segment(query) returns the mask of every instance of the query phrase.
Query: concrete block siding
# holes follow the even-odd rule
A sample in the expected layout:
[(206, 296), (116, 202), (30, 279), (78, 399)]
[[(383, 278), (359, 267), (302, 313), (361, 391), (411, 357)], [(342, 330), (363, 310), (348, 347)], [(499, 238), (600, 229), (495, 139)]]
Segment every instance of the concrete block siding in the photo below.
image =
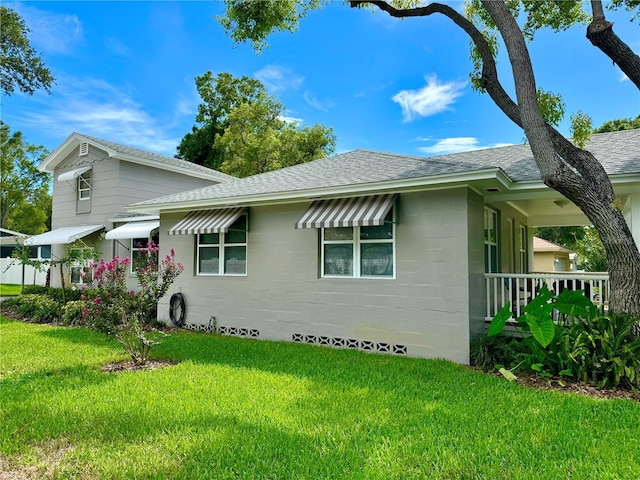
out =
[[(342, 346), (340, 341), (353, 340), (364, 350), (387, 351), (413, 356), (447, 358), (460, 363), (469, 363), (470, 311), (470, 290), (469, 270), (470, 255), (477, 256), (470, 264), (482, 270), (482, 202), (465, 188), (429, 192), (400, 193), (397, 204), (396, 253), (396, 279), (320, 278), (320, 243), (317, 229), (295, 229), (294, 224), (304, 213), (310, 202), (250, 207), (246, 276), (197, 276), (195, 262), (195, 237), (191, 235), (168, 236), (167, 231), (185, 214), (162, 214), (160, 230), (161, 256), (174, 247), (177, 260), (185, 264), (185, 272), (176, 280), (169, 293), (158, 305), (158, 318), (168, 320), (170, 294), (180, 291), (186, 296), (186, 324), (207, 329), (211, 318), (215, 316), (217, 329), (230, 333), (257, 331), (262, 339), (297, 341)], [(471, 251), (469, 247), (469, 209), (480, 219), (480, 227), (473, 225), (480, 247)]]

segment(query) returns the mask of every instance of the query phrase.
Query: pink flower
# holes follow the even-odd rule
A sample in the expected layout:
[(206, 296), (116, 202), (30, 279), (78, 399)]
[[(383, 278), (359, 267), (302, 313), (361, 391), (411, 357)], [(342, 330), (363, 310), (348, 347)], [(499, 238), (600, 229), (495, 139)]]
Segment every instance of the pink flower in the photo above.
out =
[(129, 295), (133, 296), (135, 295), (135, 291), (134, 290), (130, 290)]
[(96, 297), (93, 301), (94, 304), (99, 305), (100, 305), (102, 301), (101, 297)]
[(172, 248), (171, 247), (170, 253), (172, 257), (175, 256), (175, 250)]

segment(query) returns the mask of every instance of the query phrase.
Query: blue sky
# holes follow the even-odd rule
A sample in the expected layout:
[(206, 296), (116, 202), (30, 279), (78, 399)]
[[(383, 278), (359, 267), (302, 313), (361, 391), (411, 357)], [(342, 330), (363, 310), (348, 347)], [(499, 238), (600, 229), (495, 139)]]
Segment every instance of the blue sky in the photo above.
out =
[[(31, 97), (17, 93), (2, 99), (1, 119), (13, 129), (22, 131), (26, 141), (54, 150), (74, 131), (172, 156), (181, 138), (192, 129), (199, 100), (193, 79), (207, 71), (256, 77), (286, 106), (288, 116), (307, 125), (319, 123), (333, 128), (337, 136), (336, 154), (359, 148), (426, 156), (523, 142), (524, 134), (497, 109), (488, 96), (473, 92), (467, 81), (470, 67), (468, 40), (464, 33), (443, 16), (397, 20), (381, 12), (350, 8), (342, 2), (333, 2), (302, 21), (300, 32), (272, 34), (269, 48), (258, 55), (249, 44), (235, 46), (214, 17), (222, 12), (222, 3), (205, 1), (180, 2), (4, 1), (4, 5), (18, 10), (32, 30), (30, 38), (57, 80), (50, 95), (40, 91)], [(541, 32), (530, 47), (539, 88), (563, 94), (568, 117), (559, 128), (567, 135), (569, 114), (581, 110), (591, 115), (595, 126), (614, 118), (635, 117), (640, 111), (640, 93), (616, 66), (585, 39), (585, 27), (578, 26), (561, 33)], [(618, 35), (640, 53), (640, 28), (622, 13), (608, 13)], [(512, 90), (508, 63), (502, 55), (498, 65), (502, 82), (508, 90)], [(461, 10), (463, 2), (447, 2)]]

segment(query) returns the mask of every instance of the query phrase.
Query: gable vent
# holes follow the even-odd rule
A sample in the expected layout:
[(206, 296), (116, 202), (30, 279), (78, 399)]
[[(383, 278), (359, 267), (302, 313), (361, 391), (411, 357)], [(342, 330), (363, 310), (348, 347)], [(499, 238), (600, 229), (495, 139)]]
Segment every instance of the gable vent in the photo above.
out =
[(89, 150), (89, 146), (88, 142), (82, 142), (80, 145), (79, 152), (79, 156), (84, 156), (88, 154)]

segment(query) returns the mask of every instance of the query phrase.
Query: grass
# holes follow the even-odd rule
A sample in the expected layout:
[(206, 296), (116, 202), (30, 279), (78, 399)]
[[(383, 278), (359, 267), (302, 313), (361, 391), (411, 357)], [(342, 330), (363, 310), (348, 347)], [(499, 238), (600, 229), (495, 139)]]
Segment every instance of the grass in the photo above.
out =
[(102, 373), (104, 363), (126, 358), (117, 343), (89, 330), (29, 324), (3, 319), (0, 326), (0, 439), (1, 469), (32, 473), (35, 478), (185, 479), (230, 478), (261, 479), (552, 479), (640, 479), (640, 403), (632, 400), (596, 400), (588, 397), (524, 388), (446, 361), (376, 355), (290, 343), (259, 341), (186, 332), (172, 333), (155, 351), (156, 358), (172, 358), (179, 364), (152, 371)]
[(0, 282), (0, 296), (13, 296), (20, 295), (22, 287), (18, 284), (1, 284)]

